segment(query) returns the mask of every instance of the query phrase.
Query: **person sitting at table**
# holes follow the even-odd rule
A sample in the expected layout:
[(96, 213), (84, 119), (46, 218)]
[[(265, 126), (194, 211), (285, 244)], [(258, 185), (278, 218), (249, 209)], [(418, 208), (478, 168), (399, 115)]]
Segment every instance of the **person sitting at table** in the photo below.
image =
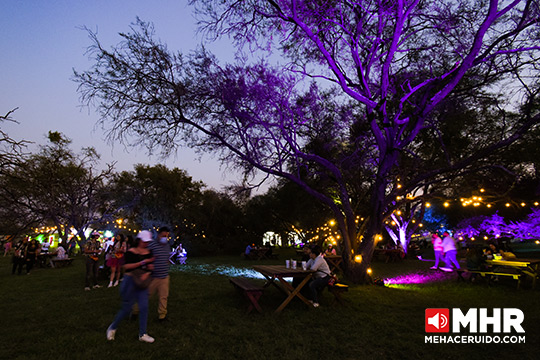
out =
[(322, 254), (322, 249), (317, 245), (311, 249), (310, 259), (307, 263), (307, 268), (315, 272), (313, 276), (308, 285), (310, 291), (311, 297), (311, 301), (314, 307), (319, 307), (319, 291), (323, 289), (327, 286), (331, 271), (327, 263)]
[(305, 245), (304, 245), (302, 249), (303, 252), (301, 257), (301, 261), (306, 261), (306, 262), (310, 260), (311, 248), (311, 246)]
[(64, 248), (61, 244), (59, 244), (56, 251), (55, 255), (55, 259), (66, 259), (66, 252)]
[(265, 246), (267, 249), (265, 253), (265, 255), (267, 258), (271, 258), (272, 256), (273, 251), (273, 247), (270, 241), (268, 241), (265, 245)]
[(484, 257), (489, 260), (493, 260), (494, 259), (496, 255), (498, 255), (502, 256), (501, 250), (499, 248), (495, 243), (492, 242), (488, 244), (487, 248), (484, 249)]
[(325, 255), (331, 255), (329, 256), (335, 255), (333, 256), (337, 255), (336, 250), (331, 243), (330, 245), (329, 243), (328, 247), (325, 252)]
[[(465, 256), (466, 260), (466, 264), (467, 270), (476, 271), (485, 270), (485, 267), (483, 253), (481, 247), (473, 246), (468, 248)], [(470, 281), (474, 282), (478, 274), (476, 273), (471, 273)]]
[(252, 250), (256, 248), (255, 245), (256, 244), (248, 244), (246, 247), (244, 254), (245, 257), (247, 258), (251, 258), (252, 254), (251, 253)]
[(49, 252), (50, 243), (48, 241), (44, 241), (42, 244), (40, 251), (41, 253), (45, 254)]

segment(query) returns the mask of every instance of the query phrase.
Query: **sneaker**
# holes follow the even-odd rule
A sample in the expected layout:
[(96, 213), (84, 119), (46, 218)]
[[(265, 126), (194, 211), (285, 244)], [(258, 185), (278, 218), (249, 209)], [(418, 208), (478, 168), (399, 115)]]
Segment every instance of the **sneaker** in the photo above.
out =
[(433, 266), (431, 267), (429, 268), (431, 269), (437, 269), (437, 267)]
[(313, 302), (312, 304), (314, 308), (316, 308), (320, 306), (319, 303)]
[(107, 328), (106, 334), (107, 340), (111, 341), (115, 339), (115, 337), (116, 329), (113, 329), (115, 330), (109, 328), (108, 330)]
[(93, 289), (101, 288), (101, 286), (99, 285), (95, 285), (94, 284)]
[(114, 284), (113, 286), (118, 286), (119, 285), (119, 281), (117, 280)]
[(109, 288), (113, 286), (113, 284), (111, 281), (108, 285), (108, 289)]
[(90, 291), (91, 290), (90, 287), (85, 287), (84, 290), (86, 291)]
[(156, 340), (155, 339), (147, 334), (143, 334), (142, 336), (139, 336), (139, 341), (145, 342), (148, 343), (152, 343)]

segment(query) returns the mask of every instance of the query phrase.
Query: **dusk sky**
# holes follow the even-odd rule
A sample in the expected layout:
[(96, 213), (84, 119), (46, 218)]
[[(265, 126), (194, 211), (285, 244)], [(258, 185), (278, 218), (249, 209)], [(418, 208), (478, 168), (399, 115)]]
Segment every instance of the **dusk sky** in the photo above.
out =
[[(211, 187), (220, 190), (222, 186), (228, 185), (237, 178), (230, 173), (224, 175), (217, 162), (207, 154), (200, 163), (192, 150), (180, 150), (177, 156), (164, 161), (155, 156), (149, 157), (144, 150), (126, 149), (120, 144), (110, 145), (105, 142), (105, 132), (96, 125), (98, 118), (93, 109), (81, 109), (75, 83), (71, 80), (74, 69), (81, 71), (90, 68), (91, 64), (84, 52), (90, 43), (88, 35), (81, 27), (85, 26), (97, 32), (101, 42), (107, 49), (121, 41), (118, 32), (128, 32), (130, 24), (138, 17), (145, 21), (154, 23), (157, 36), (173, 51), (189, 52), (201, 43), (201, 36), (196, 34), (195, 20), (187, 1), (169, 0), (23, 0), (0, 0), (0, 11), (2, 15), (0, 44), (2, 51), (0, 77), (0, 114), (5, 115), (10, 109), (19, 108), (10, 116), (20, 124), (4, 123), (0, 125), (12, 138), (29, 140), (38, 145), (46, 143), (45, 136), (49, 130), (62, 132), (73, 141), (72, 148), (78, 152), (81, 147), (94, 146), (101, 155), (103, 164), (117, 160), (117, 171), (132, 170), (135, 163), (152, 164), (161, 162), (171, 168), (176, 167), (186, 170), (195, 180), (201, 180)], [(223, 43), (209, 48), (223, 61), (232, 59), (233, 50), (228, 44)]]

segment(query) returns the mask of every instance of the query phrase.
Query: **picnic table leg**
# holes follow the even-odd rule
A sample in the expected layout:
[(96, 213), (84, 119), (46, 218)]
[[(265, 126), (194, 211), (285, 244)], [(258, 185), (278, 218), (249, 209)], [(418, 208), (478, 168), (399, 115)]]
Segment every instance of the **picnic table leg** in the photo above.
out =
[(285, 291), (282, 287), (278, 286), (275, 282), (276, 277), (270, 277), (266, 275), (263, 274), (267, 281), (266, 282), (263, 286), (263, 288), (266, 288), (270, 286), (271, 285), (275, 286), (278, 290), (282, 292), (286, 295), (289, 295), (289, 293)]
[(313, 274), (309, 274), (296, 288), (293, 288), (288, 282), (281, 278), (279, 278), (280, 282), (282, 283), (289, 295), (285, 300), (278, 308), (274, 313), (280, 313), (296, 295), (298, 297), (309, 306), (313, 305), (299, 292), (303, 287), (311, 278)]
[(251, 303), (249, 307), (248, 308), (247, 313), (249, 314), (252, 310), (254, 307), (259, 313), (263, 313), (262, 309), (258, 303), (259, 298), (261, 297), (262, 293), (261, 291), (254, 292), (249, 290), (246, 294)]
[(535, 289), (536, 284), (536, 280), (539, 275), (539, 266), (537, 263), (533, 268), (533, 278), (532, 289)]

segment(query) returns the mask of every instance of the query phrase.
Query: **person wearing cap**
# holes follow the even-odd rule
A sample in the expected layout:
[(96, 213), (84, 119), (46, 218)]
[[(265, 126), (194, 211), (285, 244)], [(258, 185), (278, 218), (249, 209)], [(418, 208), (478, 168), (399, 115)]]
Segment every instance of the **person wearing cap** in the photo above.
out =
[[(155, 258), (154, 265), (152, 272), (152, 281), (148, 289), (150, 298), (156, 292), (158, 296), (158, 320), (161, 322), (167, 321), (167, 306), (169, 291), (169, 265), (169, 259), (171, 252), (170, 245), (168, 239), (170, 231), (167, 227), (161, 227), (158, 231), (158, 235), (156, 239), (148, 243), (148, 247), (152, 252)], [(135, 304), (132, 311), (132, 316), (137, 316), (139, 310)]]
[(93, 232), (90, 238), (85, 245), (84, 253), (86, 257), (86, 269), (85, 288), (86, 292), (90, 290), (91, 282), (92, 277), (93, 287), (91, 287), (95, 289), (102, 287), (98, 284), (97, 277), (98, 279), (99, 261), (99, 256), (101, 253), (101, 245), (99, 241), (100, 234), (96, 232)]
[(120, 322), (130, 314), (132, 306), (137, 302), (139, 305), (139, 341), (149, 343), (153, 343), (155, 339), (147, 334), (148, 306), (148, 288), (141, 287), (137, 286), (134, 279), (135, 271), (142, 273), (137, 276), (148, 277), (153, 269), (154, 256), (148, 247), (148, 243), (152, 241), (152, 234), (146, 230), (140, 232), (134, 242), (134, 246), (129, 249), (124, 256), (125, 262), (123, 266), (125, 271), (124, 278), (120, 287), (120, 294), (122, 298), (122, 306), (116, 315), (111, 325), (107, 328), (106, 335), (107, 340), (111, 341), (115, 339), (116, 331)]

